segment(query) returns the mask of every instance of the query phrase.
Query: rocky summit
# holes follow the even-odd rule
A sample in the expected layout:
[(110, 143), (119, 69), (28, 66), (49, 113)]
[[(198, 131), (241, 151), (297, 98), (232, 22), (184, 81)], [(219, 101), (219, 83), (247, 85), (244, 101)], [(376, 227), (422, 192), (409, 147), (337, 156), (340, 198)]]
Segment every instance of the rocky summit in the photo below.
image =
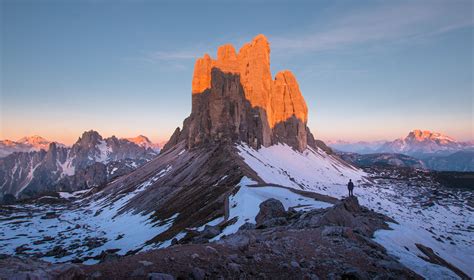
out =
[(189, 149), (206, 143), (242, 141), (255, 148), (263, 146), (267, 147), (277, 143), (285, 143), (300, 151), (305, 150), (308, 145), (315, 147), (315, 141), (307, 125), (308, 111), (304, 98), (301, 93), (296, 79), (290, 71), (286, 70), (278, 72), (273, 80), (270, 69), (270, 45), (265, 35), (258, 35), (251, 42), (244, 45), (237, 54), (232, 45), (224, 45), (218, 48), (217, 59), (213, 59), (207, 53), (196, 61), (192, 83), (192, 113), (184, 122), (182, 131), (178, 128), (165, 149), (180, 141), (185, 140)]

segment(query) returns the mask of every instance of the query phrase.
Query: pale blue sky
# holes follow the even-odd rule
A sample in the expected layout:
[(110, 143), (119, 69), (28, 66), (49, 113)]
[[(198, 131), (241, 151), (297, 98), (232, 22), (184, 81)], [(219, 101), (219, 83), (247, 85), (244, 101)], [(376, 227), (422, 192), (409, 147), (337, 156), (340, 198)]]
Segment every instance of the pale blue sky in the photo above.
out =
[(167, 138), (189, 113), (191, 104), (191, 82), (194, 60), (206, 52), (214, 56), (218, 45), (232, 43), (238, 48), (261, 32), (270, 39), (273, 74), (287, 68), (294, 72), (309, 108), (309, 125), (316, 137), (323, 139), (368, 140), (397, 138), (416, 128), (440, 131), (461, 140), (473, 139), (473, 1), (205, 1), (198, 4), (190, 1), (1, 1), (1, 116), (0, 138), (16, 139), (26, 135), (36, 134), (71, 144), (84, 130), (95, 129), (105, 136), (127, 137), (143, 134), (155, 141)]

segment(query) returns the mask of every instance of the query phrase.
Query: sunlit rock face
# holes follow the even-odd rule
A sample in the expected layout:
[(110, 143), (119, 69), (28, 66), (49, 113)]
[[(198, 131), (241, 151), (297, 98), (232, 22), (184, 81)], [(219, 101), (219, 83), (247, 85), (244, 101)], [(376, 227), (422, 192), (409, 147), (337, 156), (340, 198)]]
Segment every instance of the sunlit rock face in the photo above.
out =
[(237, 54), (232, 45), (227, 44), (218, 48), (216, 60), (206, 54), (196, 61), (192, 84), (192, 114), (185, 120), (182, 131), (176, 131), (177, 135), (173, 135), (173, 139), (186, 140), (189, 148), (205, 143), (228, 141), (230, 142), (243, 141), (254, 147), (267, 146), (281, 142), (286, 143), (301, 151), (314, 143), (313, 137), (306, 126), (308, 110), (295, 77), (289, 70), (279, 72), (273, 80), (270, 69), (270, 45), (264, 35), (257, 35), (251, 43), (244, 44)]

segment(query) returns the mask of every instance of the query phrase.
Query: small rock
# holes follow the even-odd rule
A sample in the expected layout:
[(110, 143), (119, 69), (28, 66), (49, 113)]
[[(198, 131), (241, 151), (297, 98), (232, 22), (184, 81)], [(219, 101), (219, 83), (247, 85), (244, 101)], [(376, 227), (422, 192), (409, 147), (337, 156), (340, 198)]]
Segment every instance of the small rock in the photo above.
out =
[(41, 219), (52, 219), (57, 218), (61, 215), (56, 214), (56, 212), (47, 212), (43, 217), (42, 215)]
[(201, 233), (201, 236), (207, 239), (210, 239), (220, 234), (221, 232), (220, 228), (219, 226), (215, 226), (205, 225), (204, 229)]
[(68, 252), (68, 251), (60, 246), (55, 246), (55, 247), (46, 253), (45, 256), (50, 257), (60, 258), (65, 256), (71, 253)]
[(193, 279), (197, 280), (201, 280), (205, 279), (205, 271), (203, 269), (196, 267), (194, 267), (191, 274)]
[(146, 274), (145, 269), (142, 267), (140, 267), (136, 269), (132, 272), (131, 277), (144, 277)]
[(218, 251), (214, 248), (210, 246), (206, 246), (205, 248), (207, 248), (205, 249), (213, 253), (218, 254)]
[(151, 280), (173, 280), (175, 279), (172, 275), (164, 273), (149, 273), (148, 275), (148, 279)]
[(227, 264), (229, 265), (228, 266), (230, 270), (235, 272), (238, 273), (240, 272), (240, 265), (236, 263), (231, 262)]
[(143, 261), (139, 261), (139, 263), (146, 267), (153, 265), (153, 262), (148, 261), (144, 260)]
[(96, 271), (91, 275), (92, 279), (97, 279), (101, 277), (102, 277), (102, 273), (100, 271)]
[(293, 268), (300, 268), (300, 267), (299, 263), (293, 260), (294, 261), (290, 261), (292, 262), (290, 263)]
[(252, 230), (256, 228), (256, 225), (252, 223), (247, 222), (245, 223), (240, 227), (239, 228), (238, 230)]

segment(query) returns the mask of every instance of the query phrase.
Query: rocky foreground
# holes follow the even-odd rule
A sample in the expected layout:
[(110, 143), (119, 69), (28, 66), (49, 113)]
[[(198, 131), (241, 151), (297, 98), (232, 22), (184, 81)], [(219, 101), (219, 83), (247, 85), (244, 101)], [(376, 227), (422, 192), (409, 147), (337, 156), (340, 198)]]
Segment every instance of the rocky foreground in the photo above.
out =
[(238, 279), (410, 279), (422, 279), (419, 275), (401, 265), (398, 261), (387, 254), (384, 248), (371, 239), (375, 230), (388, 228), (387, 222), (393, 220), (359, 205), (357, 198), (353, 197), (344, 200), (327, 209), (318, 209), (307, 212), (297, 211), (291, 208), (286, 212), (280, 201), (273, 199), (267, 200), (260, 205), (260, 211), (256, 218), (256, 224), (246, 223), (235, 233), (215, 242), (208, 243), (208, 238), (213, 238), (220, 228), (208, 227), (200, 233), (191, 232), (177, 244), (164, 249), (150, 251), (127, 257), (104, 253), (102, 262), (91, 266), (71, 264), (51, 264), (37, 260), (3, 256), (0, 260), (0, 279), (7, 279)]

